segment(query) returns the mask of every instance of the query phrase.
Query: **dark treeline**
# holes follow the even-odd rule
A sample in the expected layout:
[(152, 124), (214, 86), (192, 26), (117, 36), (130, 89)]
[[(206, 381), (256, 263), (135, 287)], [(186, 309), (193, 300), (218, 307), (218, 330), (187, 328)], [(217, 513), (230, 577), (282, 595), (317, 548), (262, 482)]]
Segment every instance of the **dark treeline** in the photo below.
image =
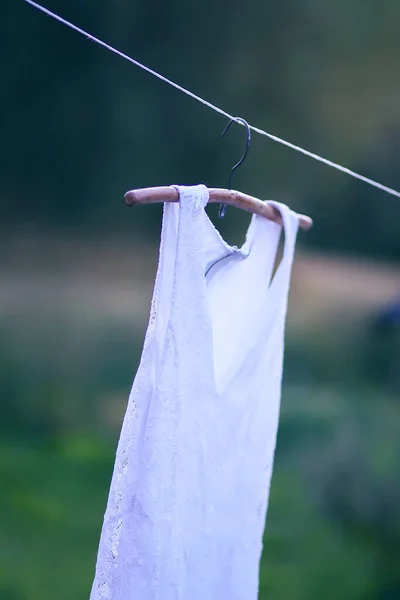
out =
[[(48, 0), (45, 6), (237, 116), (241, 116), (260, 127), (400, 190), (399, 153), (400, 128), (399, 35), (400, 4), (395, 0), (376, 1), (318, 0), (276, 2), (204, 0), (145, 1), (111, 0), (75, 2)], [(128, 188), (159, 184), (203, 182), (215, 186), (226, 186), (229, 169), (240, 155), (243, 142), (240, 127), (221, 140), (225, 119), (20, 1), (9, 3), (1, 22), (2, 55), (1, 116), (2, 145), (1, 170), (2, 222), (11, 229), (32, 225), (94, 230), (159, 232), (159, 210), (151, 209), (128, 214), (121, 201)], [(258, 136), (254, 135), (248, 161), (234, 177), (234, 186), (264, 198), (275, 198), (313, 216), (317, 225), (303, 242), (319, 249), (395, 258), (400, 256), (398, 228), (399, 200)], [(242, 230), (242, 215), (232, 210), (222, 228), (233, 234)]]

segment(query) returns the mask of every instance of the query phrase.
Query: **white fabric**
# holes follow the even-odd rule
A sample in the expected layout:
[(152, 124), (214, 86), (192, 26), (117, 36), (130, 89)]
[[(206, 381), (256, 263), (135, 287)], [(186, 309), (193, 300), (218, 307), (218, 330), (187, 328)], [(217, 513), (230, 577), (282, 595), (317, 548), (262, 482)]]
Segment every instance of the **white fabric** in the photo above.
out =
[(281, 230), (280, 226), (259, 216), (253, 216), (244, 246), (240, 250), (225, 243), (207, 216), (204, 208), (208, 200), (208, 188), (200, 186), (179, 187), (180, 204), (165, 203), (159, 262), (150, 318), (140, 365), (132, 389), (118, 447), (114, 472), (101, 538), (91, 600), (256, 600), (258, 592), (258, 572), (279, 415), (285, 323), (290, 276), (298, 224), (298, 216), (281, 204), (274, 203), (282, 215), (285, 232), (284, 255), (271, 282)]

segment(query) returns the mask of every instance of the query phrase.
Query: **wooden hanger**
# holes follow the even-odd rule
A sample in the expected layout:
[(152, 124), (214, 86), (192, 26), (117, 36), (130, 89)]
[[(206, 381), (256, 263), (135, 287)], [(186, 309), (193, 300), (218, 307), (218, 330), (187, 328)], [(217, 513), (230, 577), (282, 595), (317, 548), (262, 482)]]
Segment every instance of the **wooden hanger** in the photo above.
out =
[[(244, 161), (249, 151), (251, 136), (251, 132), (249, 124), (243, 119), (238, 117), (230, 120), (222, 133), (223, 137), (234, 121), (240, 123), (246, 128), (247, 138), (245, 151), (240, 159), (230, 171), (228, 182), (228, 189), (214, 188), (209, 189), (209, 203), (220, 203), (219, 217), (223, 218), (225, 211), (227, 205), (231, 205), (254, 214), (258, 214), (263, 216), (272, 221), (282, 224), (281, 216), (278, 210), (266, 201), (262, 201), (256, 198), (240, 192), (232, 190), (232, 177), (233, 173)], [(179, 202), (179, 193), (177, 188), (172, 186), (143, 188), (129, 191), (125, 194), (125, 201), (127, 205), (132, 206), (138, 204), (149, 204), (161, 202)], [(312, 224), (312, 219), (303, 215), (299, 215), (299, 226), (303, 229), (307, 230), (311, 228)]]
[[(251, 213), (261, 215), (272, 221), (282, 224), (281, 216), (278, 210), (267, 202), (237, 191), (218, 188), (209, 188), (209, 203), (216, 203), (234, 206)], [(129, 206), (167, 202), (179, 202), (179, 192), (174, 186), (160, 186), (156, 187), (141, 188), (129, 191), (124, 195), (125, 203)], [(312, 226), (313, 222), (310, 217), (303, 215), (299, 215), (299, 227), (305, 230), (309, 230)]]

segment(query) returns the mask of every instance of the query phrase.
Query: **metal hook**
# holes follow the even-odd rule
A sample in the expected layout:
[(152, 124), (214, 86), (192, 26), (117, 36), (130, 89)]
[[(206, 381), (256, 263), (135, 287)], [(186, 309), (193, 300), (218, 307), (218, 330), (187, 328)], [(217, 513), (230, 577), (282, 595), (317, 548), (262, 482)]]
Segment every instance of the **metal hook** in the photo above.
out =
[[(244, 161), (248, 153), (250, 145), (251, 137), (251, 132), (249, 124), (245, 120), (241, 118), (232, 118), (228, 123), (225, 128), (221, 135), (222, 138), (226, 133), (233, 122), (240, 122), (246, 127), (247, 135), (247, 139), (245, 151), (243, 155), (239, 161), (234, 166), (231, 170), (229, 174), (228, 183), (228, 189), (231, 190), (232, 188), (232, 177), (233, 173)], [(221, 220), (225, 215), (227, 205), (222, 203), (219, 208), (218, 216)]]

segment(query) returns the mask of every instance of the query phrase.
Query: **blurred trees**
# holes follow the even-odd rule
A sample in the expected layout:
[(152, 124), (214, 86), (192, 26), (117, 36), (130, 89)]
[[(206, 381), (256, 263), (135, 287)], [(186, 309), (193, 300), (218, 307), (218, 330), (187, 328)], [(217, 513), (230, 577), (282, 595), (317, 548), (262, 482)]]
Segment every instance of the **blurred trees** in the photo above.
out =
[[(325, 0), (250, 2), (205, 0), (143, 1), (126, 0), (70, 3), (65, 0), (48, 0), (47, 7), (209, 100), (256, 125), (400, 190), (400, 175), (397, 167), (400, 135), (399, 25), (400, 5), (397, 0), (378, 3), (371, 0)], [(158, 232), (159, 210), (127, 211), (121, 199), (128, 188), (157, 184), (205, 182), (210, 185), (227, 186), (227, 175), (241, 148), (241, 129), (222, 142), (219, 137), (225, 121), (213, 112), (21, 2), (10, 5), (0, 25), (3, 48), (1, 110), (2, 151), (0, 187), (3, 205), (3, 225), (13, 228), (29, 225), (95, 229)], [(253, 134), (253, 145), (247, 162), (235, 176), (234, 187), (268, 198), (273, 197), (315, 217), (316, 227), (303, 241), (313, 247), (399, 258), (400, 248), (398, 229), (399, 200)], [(222, 227), (233, 233), (242, 230), (242, 215), (233, 210)]]

